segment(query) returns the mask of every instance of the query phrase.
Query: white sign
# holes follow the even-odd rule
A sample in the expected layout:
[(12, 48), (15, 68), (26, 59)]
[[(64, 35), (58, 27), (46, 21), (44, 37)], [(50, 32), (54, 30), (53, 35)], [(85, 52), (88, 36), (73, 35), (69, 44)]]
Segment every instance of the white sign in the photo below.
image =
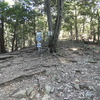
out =
[(52, 31), (48, 31), (48, 36), (52, 35)]
[(42, 37), (42, 32), (37, 32), (36, 36), (38, 37)]
[(38, 49), (39, 48), (42, 46), (40, 42), (38, 42), (37, 45)]

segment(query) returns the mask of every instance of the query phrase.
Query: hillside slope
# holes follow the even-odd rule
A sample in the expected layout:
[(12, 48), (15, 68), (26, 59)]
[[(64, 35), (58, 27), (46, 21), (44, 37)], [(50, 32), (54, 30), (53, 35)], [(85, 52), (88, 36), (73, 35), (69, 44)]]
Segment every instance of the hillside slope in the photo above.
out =
[(60, 41), (58, 50), (57, 54), (50, 54), (48, 50), (46, 53), (40, 54), (36, 51), (35, 52), (34, 46), (25, 48), (21, 50), (0, 55), (0, 100), (100, 100), (100, 50), (99, 46), (91, 44), (85, 45), (79, 42), (64, 41)]

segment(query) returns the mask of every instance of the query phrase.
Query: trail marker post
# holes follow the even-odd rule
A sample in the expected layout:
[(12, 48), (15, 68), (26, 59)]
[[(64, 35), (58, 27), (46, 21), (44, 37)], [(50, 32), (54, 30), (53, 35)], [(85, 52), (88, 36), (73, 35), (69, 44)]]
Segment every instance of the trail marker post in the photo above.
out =
[(38, 52), (41, 52), (42, 42), (42, 32), (37, 32), (36, 37), (37, 44)]

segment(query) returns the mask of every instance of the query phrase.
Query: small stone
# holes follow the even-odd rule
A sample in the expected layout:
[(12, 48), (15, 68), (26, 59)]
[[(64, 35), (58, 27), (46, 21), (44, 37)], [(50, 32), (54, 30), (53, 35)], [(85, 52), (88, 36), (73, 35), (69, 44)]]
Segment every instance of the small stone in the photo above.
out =
[[(91, 64), (87, 63), (84, 65), (84, 67), (91, 68)], [(88, 62), (88, 59), (86, 59), (87, 61), (85, 62)]]
[(84, 92), (79, 92), (79, 94), (78, 98), (80, 99), (84, 98)]
[(81, 74), (82, 75), (84, 75), (86, 73), (82, 71)]
[(62, 97), (60, 96), (62, 95), (57, 93), (56, 96), (58, 97)]
[(49, 100), (50, 98), (51, 97), (47, 94), (45, 94), (42, 99), (43, 100)]
[(88, 89), (88, 85), (84, 83), (81, 83), (80, 86), (81, 89)]
[(59, 78), (57, 82), (59, 83), (63, 80), (60, 79)]
[(50, 93), (51, 89), (51, 87), (47, 85), (46, 87), (45, 85), (45, 91), (48, 95)]
[(69, 100), (69, 98), (64, 98), (64, 100)]
[(75, 81), (75, 83), (79, 84), (77, 83), (81, 82), (77, 79)]
[(26, 95), (26, 90), (22, 90), (18, 92), (13, 95), (13, 96), (18, 98), (22, 98), (26, 97), (27, 93)]
[(36, 94), (35, 91), (32, 91), (30, 95), (31, 100), (35, 95)]
[(22, 98), (21, 100), (26, 100), (26, 98)]
[(64, 90), (63, 86), (59, 87), (56, 89), (59, 91), (63, 91)]
[(22, 98), (21, 100), (26, 100), (26, 98)]
[(64, 97), (64, 94), (62, 92), (62, 97)]
[(30, 94), (34, 89), (35, 88), (31, 87), (27, 89), (26, 88), (27, 95), (31, 95)]
[(88, 90), (92, 90), (95, 91), (95, 88), (92, 86), (87, 87), (90, 89)]
[(93, 79), (100, 80), (100, 77), (99, 76), (95, 76), (97, 77), (93, 77), (95, 78)]
[(86, 98), (89, 100), (91, 100), (92, 99), (94, 95), (89, 91), (86, 91)]
[(98, 84), (96, 85), (100, 87), (100, 83)]
[(67, 90), (70, 94), (71, 90), (70, 89)]
[(76, 78), (74, 85), (75, 89), (80, 90), (80, 87), (79, 82), (81, 82), (77, 79)]
[(68, 84), (64, 85), (68, 88), (72, 89), (72, 86)]
[(56, 73), (53, 75), (52, 76), (52, 81), (55, 81), (57, 76)]
[(80, 88), (79, 84), (75, 83), (74, 85), (75, 89), (80, 90)]
[(66, 66), (62, 65), (60, 66), (63, 68)]
[(76, 73), (80, 73), (80, 75), (82, 71), (78, 69), (75, 70)]
[(46, 76), (50, 75), (51, 71), (50, 73), (50, 70), (46, 70), (45, 74)]
[(39, 98), (40, 97), (40, 93), (39, 92), (36, 96), (36, 98)]
[(54, 89), (56, 88), (52, 87), (50, 92), (52, 93), (56, 90)]

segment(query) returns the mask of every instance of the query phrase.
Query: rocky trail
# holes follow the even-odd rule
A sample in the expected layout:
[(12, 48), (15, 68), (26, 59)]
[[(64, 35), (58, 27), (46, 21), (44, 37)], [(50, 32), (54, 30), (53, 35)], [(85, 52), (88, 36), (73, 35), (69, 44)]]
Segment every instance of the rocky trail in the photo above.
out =
[(59, 46), (57, 54), (50, 54), (49, 51), (48, 51), (44, 53), (40, 54), (36, 51), (35, 52), (34, 46), (25, 48), (18, 51), (8, 53), (4, 54), (0, 54), (0, 100), (100, 100), (100, 46), (91, 44), (86, 45), (79, 42), (64, 41), (60, 41), (62, 42), (59, 42)]

